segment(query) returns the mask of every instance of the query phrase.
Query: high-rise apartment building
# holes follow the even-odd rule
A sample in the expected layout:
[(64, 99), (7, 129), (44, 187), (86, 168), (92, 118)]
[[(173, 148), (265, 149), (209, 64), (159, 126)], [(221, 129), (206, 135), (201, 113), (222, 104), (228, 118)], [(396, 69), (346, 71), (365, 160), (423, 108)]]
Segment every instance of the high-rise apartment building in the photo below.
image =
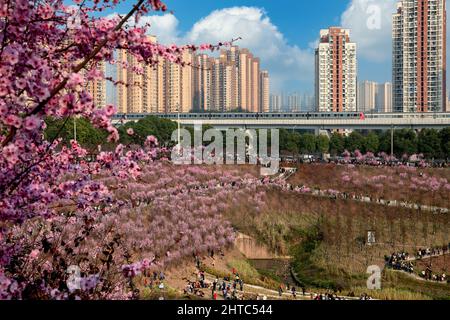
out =
[(205, 111), (216, 111), (225, 112), (239, 109), (250, 112), (262, 112), (269, 110), (269, 75), (267, 71), (260, 70), (260, 60), (252, 55), (248, 49), (241, 49), (235, 45), (226, 50), (222, 50), (218, 58), (212, 58), (205, 55), (199, 55), (195, 58), (196, 66), (194, 69), (194, 110)]
[(318, 112), (347, 112), (356, 111), (357, 107), (357, 71), (356, 44), (350, 41), (350, 30), (337, 27), (333, 27), (320, 31), (319, 45), (315, 53), (315, 61), (316, 73), (315, 77), (316, 107)]
[(185, 65), (172, 62), (166, 62), (164, 78), (165, 96), (165, 112), (172, 113), (180, 112), (181, 113), (187, 113), (193, 111), (194, 93), (194, 83), (195, 85), (194, 76), (194, 54), (186, 50), (182, 55), (182, 60)]
[(380, 84), (375, 82), (369, 81), (364, 81), (359, 84), (358, 89), (358, 111), (363, 112), (371, 112), (388, 113), (392, 112), (392, 84), (388, 82)]
[(219, 71), (220, 77), (218, 85), (220, 94), (219, 101), (219, 109), (223, 112), (231, 111), (236, 109), (239, 107), (238, 94), (238, 70), (235, 64), (231, 61), (229, 61), (222, 57), (219, 64)]
[(118, 83), (116, 87), (117, 105), (118, 113), (124, 114), (128, 113), (127, 98), (128, 87), (127, 70), (128, 63), (127, 62), (127, 51), (124, 49), (119, 49), (116, 53), (117, 57), (116, 58), (116, 64), (117, 70), (116, 75), (116, 79)]
[(261, 77), (260, 66), (260, 59), (255, 57), (252, 61), (251, 74), (251, 95), (250, 99), (251, 103), (248, 109), (248, 111), (253, 112), (261, 112), (260, 105), (260, 96), (261, 86), (260, 81)]
[[(139, 60), (132, 54), (123, 49), (117, 51), (117, 70), (116, 75), (118, 82), (116, 90), (118, 113), (153, 113), (176, 112), (184, 113), (189, 112), (193, 109), (194, 95), (194, 55), (188, 51), (184, 52), (182, 58), (185, 65), (183, 66), (160, 58), (158, 64), (154, 66), (149, 66)], [(149, 41), (156, 41), (156, 37), (149, 37)]]
[[(241, 49), (233, 45), (229, 50), (223, 50), (217, 59), (204, 54), (196, 55), (189, 51), (185, 51), (182, 56), (183, 65), (161, 59), (157, 65), (151, 67), (140, 61), (132, 54), (124, 50), (117, 50), (116, 55), (116, 68), (114, 78), (118, 80), (118, 85), (115, 89), (119, 113), (181, 113), (211, 111), (225, 112), (240, 109), (250, 112), (269, 112), (269, 72), (260, 70), (260, 60), (254, 57), (247, 49)], [(150, 41), (156, 42), (156, 38), (150, 37)], [(241, 107), (243, 102), (245, 108)]]
[(376, 111), (376, 98), (378, 91), (378, 83), (370, 81), (364, 81), (359, 83), (358, 87), (357, 98), (357, 110), (361, 112), (372, 112)]
[[(238, 57), (236, 60), (239, 75), (238, 82), (239, 89), (238, 93), (239, 107), (243, 110), (249, 110), (251, 103), (250, 99), (251, 95), (251, 73), (252, 59), (253, 57), (248, 49), (243, 49), (238, 51)], [(232, 47), (229, 51), (238, 50), (237, 47)]]
[[(162, 58), (157, 66), (149, 66), (138, 60), (134, 55), (123, 49), (116, 51), (116, 76), (118, 83), (116, 90), (118, 113), (145, 113), (160, 112), (164, 110), (165, 94), (163, 85), (164, 77), (165, 62)], [(149, 36), (150, 41), (156, 42), (156, 37)]]
[(128, 65), (127, 72), (128, 89), (127, 94), (127, 109), (129, 113), (143, 113), (147, 110), (144, 110), (144, 86), (146, 86), (144, 79), (144, 68), (143, 64), (139, 62), (135, 56), (127, 52), (127, 61)]
[(282, 95), (276, 94), (271, 94), (270, 97), (270, 111), (273, 112), (280, 112), (282, 108)]
[(301, 106), (301, 110), (304, 112), (309, 112), (317, 110), (315, 96), (307, 93), (304, 93), (300, 104)]
[(376, 106), (375, 108), (377, 112), (384, 113), (389, 113), (393, 112), (392, 105), (392, 84), (388, 82), (386, 83), (378, 84), (377, 86), (376, 103), (375, 101)]
[(269, 75), (268, 71), (264, 70), (260, 72), (260, 108), (259, 112), (269, 112), (270, 110), (270, 104), (269, 100), (270, 92), (270, 84)]
[(221, 81), (222, 77), (221, 68), (221, 63), (219, 59), (215, 59), (213, 58), (211, 62), (211, 71), (212, 75), (211, 80), (211, 105), (209, 110), (203, 106), (199, 107), (209, 111), (222, 111), (221, 92)]
[(446, 109), (445, 111), (448, 112), (450, 112), (450, 92), (447, 96)]
[(253, 56), (248, 49), (241, 49), (237, 46), (233, 46), (227, 50), (222, 50), (221, 55), (221, 59), (229, 65), (233, 65), (236, 69), (237, 73), (236, 81), (237, 79), (237, 104), (236, 108), (239, 108), (245, 111), (254, 112), (260, 112), (261, 95), (260, 92), (261, 81), (260, 59)]
[[(98, 108), (103, 108), (106, 104), (106, 81), (104, 77), (102, 77), (102, 79), (90, 81), (89, 80), (86, 86), (86, 90), (89, 92), (92, 97), (94, 106)], [(94, 69), (96, 69), (104, 74), (106, 73), (106, 64), (103, 62), (98, 62)]]
[(293, 93), (289, 95), (288, 95), (287, 99), (288, 109), (290, 112), (300, 112), (301, 110), (301, 104), (300, 97), (298, 93)]
[(195, 56), (194, 80), (194, 111), (203, 111), (212, 110), (213, 99), (212, 98), (212, 90), (213, 70), (214, 59), (205, 54)]
[(446, 100), (446, 0), (402, 0), (398, 2), (397, 11), (393, 16), (393, 107), (395, 112), (437, 112), (445, 110)]

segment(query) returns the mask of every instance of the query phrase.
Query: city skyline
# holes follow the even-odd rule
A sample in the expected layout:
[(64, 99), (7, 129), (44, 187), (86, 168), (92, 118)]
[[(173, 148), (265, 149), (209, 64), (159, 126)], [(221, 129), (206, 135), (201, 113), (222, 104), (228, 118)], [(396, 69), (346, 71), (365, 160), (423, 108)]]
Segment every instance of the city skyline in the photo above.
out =
[[(320, 0), (312, 2), (279, 2), (249, 0), (217, 1), (211, 3), (201, 0), (194, 10), (184, 1), (171, 0), (167, 2), (169, 8), (174, 11), (174, 15), (166, 14), (145, 18), (152, 23), (152, 32), (156, 34), (160, 33), (165, 42), (177, 41), (178, 43), (195, 42), (215, 42), (228, 40), (243, 35), (241, 30), (246, 30), (245, 36), (236, 44), (250, 50), (262, 59), (262, 67), (271, 73), (271, 93), (288, 92), (312, 92), (314, 88), (314, 50), (317, 43), (317, 35), (321, 29), (336, 26), (350, 29), (353, 41), (358, 44), (358, 78), (371, 80), (379, 83), (392, 82), (392, 37), (392, 15), (396, 10), (397, 0), (366, 0), (330, 1)], [(380, 11), (380, 22), (372, 21), (373, 13), (373, 6)], [(129, 7), (125, 4), (118, 7), (120, 13)], [(279, 9), (291, 7), (292, 10)]]
[[(161, 59), (156, 66), (148, 66), (137, 60), (135, 56), (124, 49), (120, 49), (115, 52), (116, 65), (102, 63), (96, 66), (99, 71), (105, 72), (106, 76), (116, 82), (118, 86), (108, 86), (105, 79), (87, 83), (87, 89), (93, 97), (94, 104), (99, 107), (108, 103), (116, 106), (118, 113), (182, 113), (211, 111), (224, 112), (236, 110), (251, 112), (269, 112), (270, 73), (260, 68), (260, 59), (252, 54), (248, 49), (232, 46), (221, 50), (219, 57), (187, 51), (182, 54), (183, 65)], [(157, 43), (158, 39), (154, 36), (148, 36), (149, 41)]]
[[(360, 76), (360, 51), (365, 51), (365, 43), (354, 41), (354, 33), (358, 36), (359, 30), (337, 26), (321, 29), (314, 46), (315, 56), (314, 60), (315, 70), (313, 75), (315, 104), (311, 109), (324, 112), (330, 112), (378, 110), (405, 111), (447, 111), (446, 82), (446, 14), (445, 0), (395, 0), (396, 8), (391, 14), (392, 28), (390, 37), (392, 57), (391, 79), (384, 81), (378, 81), (373, 77), (364, 78)], [(283, 103), (269, 97), (283, 92), (310, 92), (310, 90), (290, 90), (286, 86), (280, 90), (277, 86), (277, 77), (268, 70), (263, 78), (261, 72), (266, 61), (255, 54), (246, 48), (239, 49), (238, 43), (217, 53), (190, 55), (186, 63), (200, 66), (200, 71), (192, 70), (188, 71), (178, 66), (171, 66), (174, 70), (159, 76), (169, 79), (178, 89), (170, 87), (174, 92), (161, 91), (158, 76), (148, 76), (155, 81), (155, 87), (147, 91), (165, 102), (146, 102), (156, 107), (139, 106), (136, 110), (146, 110), (154, 112), (166, 112), (173, 111), (174, 106), (181, 106), (181, 112), (198, 111), (227, 111), (239, 109), (252, 112), (265, 112), (276, 109), (301, 110), (300, 101)], [(357, 85), (364, 80), (374, 83), (373, 92), (378, 92), (378, 83), (383, 84), (384, 97), (377, 99), (385, 101), (383, 107), (375, 106), (375, 94), (370, 94), (371, 101), (367, 100), (365, 92), (370, 90)], [(120, 87), (112, 101), (124, 105)], [(367, 22), (367, 27), (379, 28), (377, 19)], [(129, 75), (130, 79), (124, 80), (130, 84), (141, 84), (142, 80), (133, 81), (133, 75)], [(131, 105), (129, 109), (133, 111), (133, 93), (126, 103)], [(98, 93), (95, 88), (91, 88), (94, 98)], [(174, 74), (181, 73), (180, 78), (174, 80)], [(137, 99), (142, 99), (143, 93), (139, 93)], [(251, 8), (240, 8), (250, 12)], [(394, 92), (386, 93), (391, 87)], [(228, 12), (237, 14), (238, 10)], [(429, 34), (420, 41), (424, 34)], [(119, 106), (119, 110), (125, 109)]]

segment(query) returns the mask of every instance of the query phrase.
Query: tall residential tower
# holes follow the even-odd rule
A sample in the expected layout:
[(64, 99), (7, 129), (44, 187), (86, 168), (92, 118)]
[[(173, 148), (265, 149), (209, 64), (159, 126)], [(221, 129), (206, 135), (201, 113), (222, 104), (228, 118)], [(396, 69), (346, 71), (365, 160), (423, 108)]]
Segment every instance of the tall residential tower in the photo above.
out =
[(398, 4), (397, 11), (393, 16), (393, 107), (395, 112), (441, 112), (445, 110), (446, 98), (446, 9), (445, 0), (401, 0)]
[(357, 105), (357, 72), (356, 49), (356, 44), (350, 41), (350, 30), (337, 27), (331, 27), (320, 32), (320, 41), (315, 53), (315, 57), (316, 73), (315, 77), (316, 103), (316, 109), (320, 112), (351, 112), (356, 111)]

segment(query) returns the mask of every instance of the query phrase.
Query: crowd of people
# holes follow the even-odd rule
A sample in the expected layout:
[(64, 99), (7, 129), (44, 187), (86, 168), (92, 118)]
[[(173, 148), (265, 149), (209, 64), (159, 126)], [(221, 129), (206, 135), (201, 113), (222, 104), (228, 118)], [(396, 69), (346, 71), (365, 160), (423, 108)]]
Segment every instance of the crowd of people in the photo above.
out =
[[(414, 261), (432, 257), (436, 256), (445, 255), (449, 252), (450, 248), (450, 243), (447, 245), (435, 247), (421, 248), (417, 250), (416, 255), (411, 257), (407, 252), (401, 252), (393, 253), (389, 256), (385, 256), (386, 266), (392, 269), (404, 271), (413, 274), (415, 269), (414, 268), (415, 264)], [(418, 275), (425, 280), (441, 282), (449, 282), (445, 271), (441, 273), (437, 273), (433, 272), (432, 267), (432, 263), (430, 260), (430, 264), (426, 268), (426, 269), (419, 272)]]
[[(204, 298), (206, 296), (205, 291), (211, 290), (211, 299), (218, 301), (219, 295), (225, 300), (243, 300), (244, 296), (243, 294), (244, 290), (244, 282), (237, 271), (233, 268), (231, 276), (225, 276), (221, 281), (217, 276), (213, 281), (208, 281), (205, 276), (205, 272), (202, 267), (201, 261), (198, 255), (194, 255), (195, 264), (198, 271), (196, 280), (192, 281), (186, 278), (187, 284), (184, 290), (184, 294), (189, 295), (193, 295)], [(214, 253), (212, 250), (209, 255), (214, 261)]]
[(194, 281), (184, 278), (187, 282), (187, 284), (184, 290), (184, 294), (190, 295), (194, 295), (203, 298), (205, 297), (205, 292), (201, 289), (206, 289), (210, 287), (210, 283), (205, 279), (205, 275), (203, 271), (200, 271), (197, 276), (197, 279)]
[(344, 298), (340, 297), (334, 293), (326, 293), (324, 294), (316, 294), (312, 295), (312, 300), (334, 300), (345, 300)]
[(348, 164), (369, 166), (376, 167), (397, 167), (404, 166), (422, 168), (428, 167), (439, 168), (446, 168), (450, 166), (450, 162), (447, 160), (435, 160), (417, 159), (413, 161), (406, 159), (392, 159), (388, 156), (380, 157), (363, 157), (334, 157), (329, 159), (327, 163), (342, 164)]
[(145, 287), (149, 287), (151, 289), (157, 287), (164, 287), (164, 285), (165, 275), (163, 271), (159, 272), (159, 273), (155, 271), (151, 273), (145, 272), (144, 273), (144, 285)]
[(424, 249), (420, 248), (416, 253), (416, 259), (420, 259), (438, 255), (448, 254), (450, 247), (450, 243), (447, 245), (445, 245), (441, 247), (437, 247), (427, 248)]
[[(286, 292), (291, 294), (293, 299), (296, 299), (297, 297), (297, 290), (295, 286), (290, 286), (287, 282), (284, 288), (285, 288)], [(282, 297), (284, 292), (283, 287), (281, 284), (278, 289), (278, 293), (279, 297)], [(303, 297), (304, 296), (306, 295), (306, 289), (305, 287), (301, 287)]]
[(386, 265), (391, 268), (395, 270), (401, 270), (409, 273), (413, 273), (414, 271), (414, 266), (413, 262), (409, 259), (409, 254), (405, 252), (401, 252), (397, 253), (393, 253), (389, 256), (385, 256)]
[[(226, 300), (244, 300), (244, 282), (237, 270), (233, 268), (229, 276), (225, 276), (222, 280), (217, 277), (213, 280), (208, 281), (200, 259), (197, 255), (194, 255), (195, 264), (197, 268), (196, 279), (192, 281), (186, 278), (183, 278), (187, 283), (183, 294), (196, 296), (200, 298), (206, 298), (208, 291), (211, 293), (211, 299), (216, 300), (220, 298)], [(415, 255), (411, 255), (406, 251), (395, 252), (390, 255), (385, 257), (386, 266), (391, 269), (398, 270), (413, 274), (415, 270), (415, 261), (448, 253), (450, 249), (450, 243), (440, 247), (430, 247), (417, 250)], [(152, 289), (157, 288), (164, 290), (164, 284), (165, 276), (164, 272), (152, 272), (154, 273), (144, 275), (145, 287)], [(345, 300), (345, 298), (337, 295), (336, 292), (331, 292), (315, 294), (311, 293), (306, 294), (306, 288), (302, 286), (300, 294), (305, 298), (307, 295), (312, 300)], [(427, 280), (443, 282), (448, 281), (445, 271), (441, 274), (434, 273), (431, 264), (424, 270), (418, 273), (420, 277)], [(289, 295), (292, 299), (296, 300), (298, 295), (296, 286), (288, 284), (280, 285), (278, 289), (278, 294), (279, 298)], [(359, 298), (361, 300), (372, 300), (373, 298), (366, 294), (362, 294)], [(267, 300), (267, 295), (255, 295), (257, 300)], [(358, 299), (353, 293), (349, 293), (348, 297)], [(207, 254), (214, 260), (214, 251)], [(252, 295), (247, 292), (247, 298)]]
[(390, 200), (386, 200), (382, 198), (353, 193), (342, 192), (337, 190), (315, 188), (313, 189), (308, 187), (304, 185), (293, 185), (288, 183), (286, 186), (287, 190), (294, 192), (298, 192), (306, 194), (311, 194), (317, 196), (323, 197), (327, 197), (336, 200), (340, 199), (343, 200), (352, 200), (362, 202), (371, 203), (375, 203), (383, 205), (392, 206), (401, 206), (405, 207), (414, 208), (420, 211), (424, 210), (428, 210), (434, 213), (439, 214), (445, 214), (449, 212), (449, 209), (445, 208), (432, 207), (428, 207), (420, 204), (412, 203), (404, 201)]
[(224, 277), (221, 282), (217, 277), (213, 282), (211, 290), (213, 300), (217, 300), (217, 292), (220, 292), (224, 300), (243, 300), (244, 283), (237, 272), (233, 272), (233, 279), (229, 277)]
[(426, 280), (440, 282), (444, 282), (448, 281), (446, 273), (444, 272), (440, 274), (434, 273), (430, 266), (427, 266), (426, 270), (421, 271), (419, 275), (422, 278)]

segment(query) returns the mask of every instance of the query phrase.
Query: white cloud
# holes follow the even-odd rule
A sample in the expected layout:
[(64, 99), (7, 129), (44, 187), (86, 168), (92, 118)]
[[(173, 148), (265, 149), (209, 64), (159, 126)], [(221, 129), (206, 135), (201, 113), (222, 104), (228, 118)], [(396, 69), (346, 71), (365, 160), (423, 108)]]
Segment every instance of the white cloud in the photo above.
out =
[(341, 23), (343, 27), (351, 29), (351, 37), (352, 41), (357, 43), (357, 48), (359, 56), (375, 62), (383, 62), (391, 59), (392, 45), (392, 14), (396, 11), (397, 0), (352, 0), (346, 10), (341, 17)]
[(174, 15), (166, 15), (158, 17), (144, 17), (142, 21), (149, 21), (154, 25), (150, 29), (150, 33), (156, 35), (161, 43), (192, 43), (196, 44), (207, 43), (216, 43), (242, 37), (236, 44), (242, 48), (247, 48), (256, 56), (261, 58), (262, 67), (270, 72), (272, 91), (279, 91), (286, 87), (296, 86), (299, 90), (302, 84), (310, 85), (314, 76), (314, 65), (313, 50), (309, 48), (304, 49), (288, 44), (283, 35), (271, 21), (263, 9), (254, 7), (233, 7), (214, 11), (194, 24), (188, 32), (181, 35), (177, 29), (178, 21)]
[[(341, 17), (341, 26), (351, 29), (351, 38), (357, 45), (358, 55), (370, 62), (380, 63), (391, 61), (392, 51), (392, 16), (396, 11), (398, 0), (351, 0), (349, 5)], [(447, 8), (450, 4), (450, 0), (446, 0)], [(447, 33), (448, 38), (450, 33)]]
[(158, 36), (158, 41), (165, 44), (171, 44), (179, 42), (179, 33), (178, 28), (179, 22), (175, 16), (171, 14), (164, 14), (166, 15), (154, 16), (145, 16), (140, 19), (139, 24), (142, 25), (146, 23), (150, 23), (150, 34)]
[[(157, 36), (160, 43), (168, 44), (203, 43), (216, 43), (222, 41), (228, 41), (234, 38), (243, 37), (236, 44), (243, 48), (247, 48), (257, 56), (261, 58), (262, 68), (269, 70), (271, 79), (271, 91), (276, 92), (283, 90), (312, 90), (314, 81), (314, 50), (318, 44), (319, 29), (328, 28), (332, 23), (320, 27), (317, 31), (317, 38), (305, 44), (305, 48), (289, 44), (284, 36), (272, 22), (263, 9), (255, 7), (246, 7), (242, 6), (215, 10), (195, 23), (189, 31), (183, 33), (179, 29), (179, 22), (175, 15), (169, 14), (154, 16), (143, 16), (139, 24), (148, 23), (152, 24), (149, 33)], [(377, 76), (387, 81), (390, 77), (390, 67), (392, 47), (392, 15), (395, 11), (398, 0), (347, 0), (349, 4), (341, 16), (340, 25), (351, 30), (351, 38), (357, 45), (359, 61), (358, 69), (364, 77), (372, 77)], [(450, 0), (446, 0), (449, 8)]]

